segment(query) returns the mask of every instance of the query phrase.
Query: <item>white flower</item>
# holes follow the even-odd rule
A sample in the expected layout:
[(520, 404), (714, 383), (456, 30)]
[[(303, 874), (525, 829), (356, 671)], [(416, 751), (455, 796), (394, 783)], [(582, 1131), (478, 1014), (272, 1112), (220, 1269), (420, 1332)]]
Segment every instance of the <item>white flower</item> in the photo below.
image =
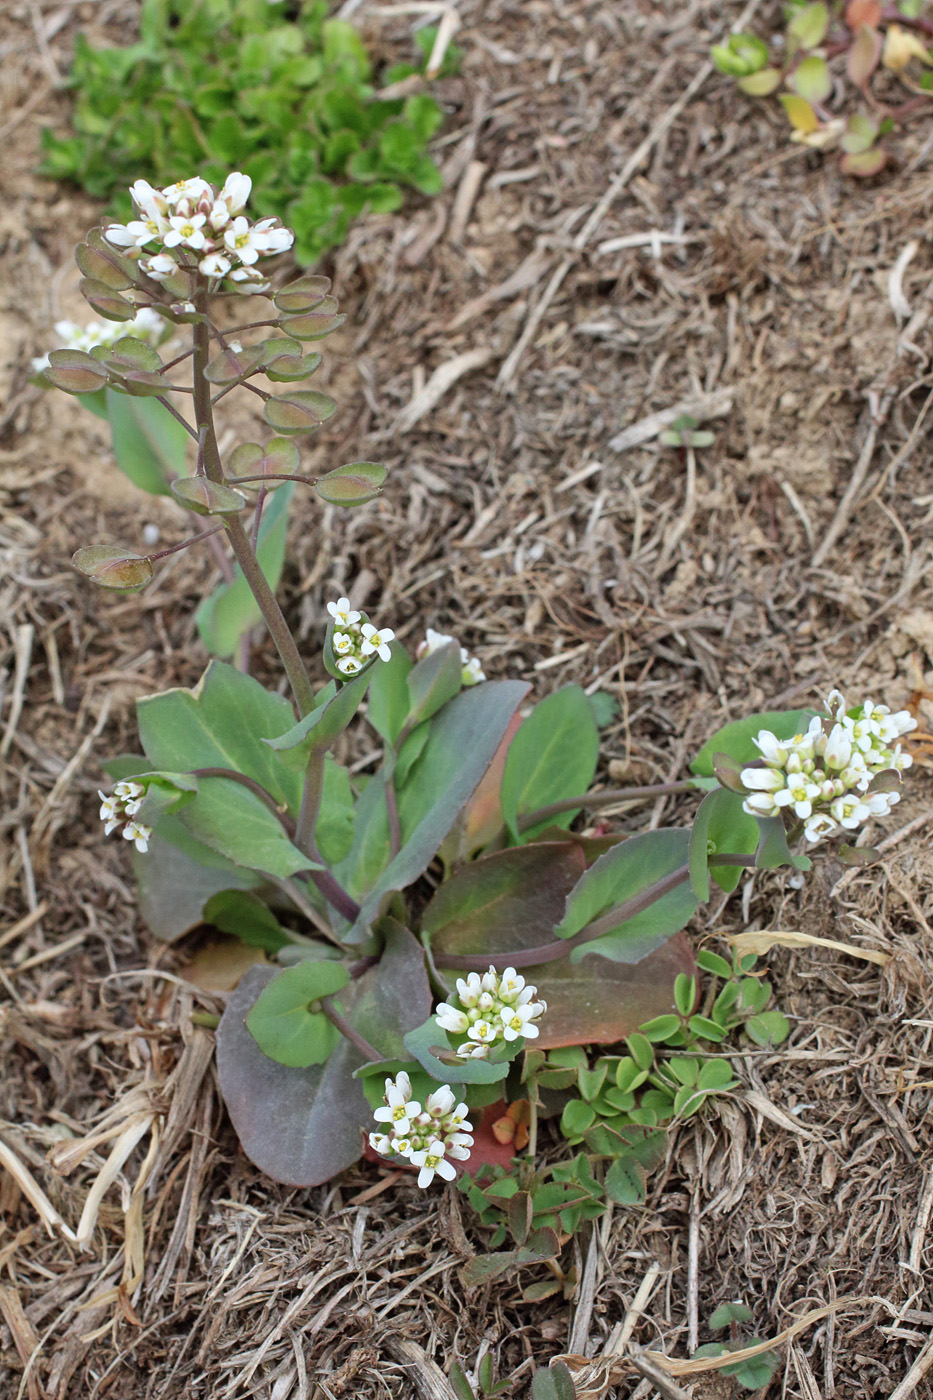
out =
[(206, 239), (203, 229), (206, 219), (205, 214), (194, 214), (187, 216), (170, 215), (169, 221), (170, 227), (163, 237), (164, 247), (186, 246), (198, 251), (204, 247)]
[(178, 271), (178, 263), (168, 254), (162, 253), (140, 261), (140, 269), (155, 281), (162, 281), (171, 276)]
[(339, 656), (345, 655), (352, 652), (354, 648), (354, 643), (352, 638), (347, 633), (335, 632), (333, 636), (332, 643), (334, 652)]
[(382, 1155), (394, 1155), (396, 1148), (392, 1139), (386, 1135), (373, 1132), (369, 1133), (369, 1143), (373, 1150)]
[(409, 1157), (412, 1164), (419, 1167), (418, 1185), (423, 1189), (429, 1187), (436, 1173), (448, 1182), (456, 1178), (456, 1170), (451, 1163), (445, 1160), (446, 1147), (444, 1143), (435, 1138), (423, 1150), (412, 1152)]
[(105, 823), (105, 834), (109, 835), (117, 827), (123, 824), (121, 805), (115, 795), (108, 796), (98, 789), (98, 794), (101, 799), (100, 820)]
[(349, 599), (341, 596), (336, 603), (328, 602), (326, 606), (328, 612), (338, 626), (342, 628), (349, 628), (360, 622), (361, 618), (360, 612), (351, 610)]
[(539, 1028), (531, 1023), (534, 1016), (540, 1014), (538, 1006), (535, 1002), (521, 1006), (503, 1008), (500, 1012), (505, 1040), (512, 1041), (522, 1036), (526, 1038), (536, 1038), (539, 1033)]
[(779, 810), (773, 793), (756, 792), (747, 797), (743, 803), (743, 810), (752, 815), (770, 816)]
[(148, 219), (161, 219), (167, 214), (168, 202), (163, 194), (156, 190), (145, 179), (137, 179), (128, 191), (137, 209)]
[(279, 225), (277, 219), (267, 218), (259, 221), (253, 228), (260, 251), (268, 255), (274, 255), (288, 250), (294, 242), (294, 235), (292, 231)]
[(148, 849), (148, 843), (152, 834), (151, 828), (141, 823), (130, 820), (123, 829), (123, 838), (134, 842), (137, 850), (141, 853), (145, 853)]
[(806, 773), (788, 773), (785, 788), (775, 794), (774, 801), (778, 807), (791, 806), (798, 817), (804, 820), (812, 815), (812, 800), (820, 795), (819, 786), (810, 780)]
[(250, 177), (240, 172), (233, 172), (227, 176), (218, 200), (223, 202), (231, 216), (238, 215), (245, 206), (250, 196), (252, 182)]
[(773, 733), (763, 729), (753, 740), (766, 762), (780, 766), (785, 764), (791, 750), (790, 744), (786, 741), (779, 741)]
[(377, 1122), (392, 1123), (393, 1132), (399, 1135), (406, 1135), (410, 1133), (415, 1120), (421, 1112), (421, 1106), (418, 1101), (410, 1100), (410, 1086), (407, 1075), (403, 1071), (395, 1085), (390, 1079), (386, 1081), (386, 1105), (375, 1110), (374, 1117)]
[(437, 1023), (442, 1029), (455, 1033), (461, 1033), (467, 1030), (469, 1023), (469, 1019), (466, 1013), (452, 1007), (447, 1003), (440, 1003), (436, 1009), (435, 1016)]
[(229, 259), (222, 252), (211, 252), (198, 263), (199, 271), (204, 275), (210, 277), (224, 277), (230, 270), (232, 265)]
[(162, 195), (170, 205), (176, 206), (183, 200), (196, 204), (206, 195), (211, 195), (210, 185), (199, 177), (195, 177), (187, 180), (180, 180), (162, 190)]
[(470, 1009), (475, 1007), (483, 989), (480, 975), (476, 972), (471, 972), (466, 979), (457, 978), (456, 985), (459, 999), (463, 1007)]
[(124, 780), (117, 783), (114, 788), (114, 795), (118, 798), (124, 801), (141, 796), (145, 791), (145, 787), (130, 780)]
[(812, 815), (804, 822), (804, 833), (808, 841), (815, 842), (837, 830), (837, 824), (831, 816), (824, 812)]
[(871, 808), (856, 795), (837, 797), (830, 806), (830, 814), (840, 826), (849, 829), (854, 829), (866, 820), (871, 814)]
[(766, 767), (764, 768), (746, 768), (741, 770), (740, 779), (745, 789), (770, 793), (774, 793), (780, 790), (784, 785), (784, 775), (779, 769)]
[(357, 675), (362, 669), (362, 664), (356, 657), (350, 656), (345, 656), (337, 660), (336, 665), (337, 670), (343, 674), (349, 676)]
[(486, 680), (486, 677), (477, 658), (464, 659), (462, 674), (462, 684), (465, 686), (471, 686)]
[(241, 266), (232, 270), (229, 275), (230, 280), (235, 282), (250, 283), (252, 291), (258, 294), (263, 294), (271, 285), (255, 267)]
[(378, 630), (370, 623), (364, 623), (361, 628), (362, 635), (364, 639), (360, 649), (364, 656), (375, 654), (388, 663), (391, 659), (391, 652), (389, 644), (395, 637), (394, 631), (385, 628)]
[(257, 232), (257, 227), (251, 226), (245, 216), (238, 216), (224, 232), (224, 242), (229, 251), (237, 257), (244, 265), (253, 265), (261, 253), (265, 251), (265, 242), (262, 234)]
[(851, 738), (842, 724), (837, 723), (833, 727), (829, 735), (826, 739), (822, 754), (825, 765), (830, 769), (839, 770), (846, 768), (851, 761), (853, 749)]
[(425, 634), (425, 641), (418, 648), (418, 657), (431, 655), (445, 645), (455, 641), (453, 636), (439, 633), (428, 627)]
[(455, 1096), (449, 1086), (444, 1085), (429, 1095), (425, 1103), (425, 1112), (433, 1117), (445, 1117), (453, 1112), (456, 1102)]

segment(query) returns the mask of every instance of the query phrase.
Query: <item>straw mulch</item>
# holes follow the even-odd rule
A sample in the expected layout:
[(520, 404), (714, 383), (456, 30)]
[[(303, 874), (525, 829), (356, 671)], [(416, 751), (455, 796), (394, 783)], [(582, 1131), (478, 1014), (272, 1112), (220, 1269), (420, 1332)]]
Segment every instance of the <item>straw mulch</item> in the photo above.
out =
[[(457, 1194), (429, 1194), (366, 1163), (316, 1191), (285, 1190), (262, 1178), (239, 1151), (216, 1092), (209, 1035), (190, 1016), (219, 1002), (177, 976), (187, 954), (156, 945), (137, 919), (125, 850), (101, 841), (94, 802), (104, 756), (134, 747), (133, 699), (170, 683), (191, 684), (206, 663), (190, 615), (215, 575), (208, 555), (176, 556), (150, 591), (124, 600), (94, 594), (69, 571), (71, 550), (95, 539), (137, 540), (146, 521), (174, 542), (187, 528), (172, 504), (141, 500), (112, 467), (98, 419), (27, 384), (28, 357), (47, 347), (54, 318), (81, 313), (69, 248), (99, 214), (86, 198), (35, 176), (40, 128), (67, 119), (61, 81), (76, 34), (127, 43), (138, 11), (133, 1), (9, 0), (0, 17), (3, 295), (0, 317), (0, 761), (0, 1140), (34, 1176), (63, 1222), (47, 1235), (35, 1206), (0, 1168), (0, 1394), (7, 1400), (175, 1400), (452, 1399), (446, 1369), (493, 1352), (514, 1396), (528, 1396), (532, 1367), (572, 1353), (586, 1398), (728, 1397), (734, 1383), (719, 1375), (667, 1377), (641, 1350), (682, 1358), (718, 1303), (742, 1296), (766, 1339), (817, 1311), (787, 1342), (769, 1394), (813, 1400), (931, 1396), (933, 961), (930, 765), (919, 762), (885, 830), (882, 866), (850, 874), (824, 855), (802, 891), (780, 874), (755, 876), (696, 923), (696, 934), (788, 929), (853, 945), (772, 951), (766, 961), (793, 1034), (779, 1053), (743, 1050), (734, 1059), (743, 1089), (676, 1131), (643, 1209), (615, 1210), (564, 1250), (570, 1296), (526, 1305), (521, 1288), (544, 1270), (466, 1293), (458, 1269), (484, 1242)], [(361, 223), (328, 267), (351, 321), (323, 370), (343, 410), (309, 449), (310, 466), (383, 459), (392, 469), (385, 497), (348, 517), (299, 506), (283, 596), (310, 655), (319, 645), (324, 598), (346, 588), (413, 641), (426, 624), (457, 632), (493, 676), (529, 675), (539, 696), (570, 680), (618, 696), (622, 712), (604, 736), (604, 779), (668, 779), (718, 724), (753, 709), (808, 702), (834, 683), (933, 715), (923, 689), (933, 683), (929, 410), (933, 258), (926, 238), (933, 129), (923, 116), (895, 141), (896, 164), (876, 182), (843, 181), (833, 160), (788, 147), (780, 111), (748, 101), (704, 66), (707, 47), (740, 12), (734, 3), (595, 4), (588, 0), (461, 0), (463, 73), (445, 81), (444, 197)], [(658, 443), (658, 428), (685, 409), (716, 432), (694, 462)], [(395, 53), (412, 18), (354, 6), (374, 42)], [(614, 814), (620, 827), (684, 819), (690, 803)], [(760, 4), (754, 22), (767, 32), (779, 6)], [(85, 1213), (86, 1248), (67, 1242)], [(275, 674), (265, 646), (256, 671)]]

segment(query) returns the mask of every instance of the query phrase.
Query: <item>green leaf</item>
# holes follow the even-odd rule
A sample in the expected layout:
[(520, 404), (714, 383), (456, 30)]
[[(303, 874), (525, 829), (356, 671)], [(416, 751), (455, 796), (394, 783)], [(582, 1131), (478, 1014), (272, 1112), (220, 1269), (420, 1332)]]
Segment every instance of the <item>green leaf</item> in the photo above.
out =
[(160, 403), (153, 399), (139, 398), (117, 393), (112, 389), (106, 388), (106, 416), (110, 427), (113, 451), (118, 467), (133, 483), (151, 494), (169, 495), (171, 479), (186, 473), (186, 451), (190, 437), (181, 423)]
[(712, 1331), (720, 1330), (734, 1323), (743, 1324), (751, 1321), (753, 1317), (752, 1311), (740, 1301), (734, 1301), (719, 1306), (710, 1316), (708, 1325)]
[(266, 903), (255, 895), (246, 891), (226, 889), (212, 896), (203, 906), (203, 918), (205, 922), (235, 937), (248, 946), (261, 948), (274, 953), (293, 942)]
[(709, 897), (709, 874), (727, 892), (734, 890), (744, 872), (741, 866), (715, 866), (715, 851), (753, 855), (758, 843), (758, 827), (754, 817), (744, 812), (742, 796), (721, 788), (708, 793), (698, 809), (690, 835), (689, 854), (691, 884), (698, 901), (705, 902)]
[(576, 1400), (577, 1394), (569, 1368), (560, 1360), (551, 1363), (547, 1369), (539, 1369), (535, 1371), (532, 1382), (532, 1400)]
[(714, 775), (713, 757), (720, 752), (728, 755), (740, 765), (747, 765), (761, 756), (752, 739), (762, 730), (769, 730), (781, 741), (806, 731), (810, 721), (818, 712), (810, 709), (782, 712), (767, 712), (751, 715), (726, 725), (710, 738), (690, 765), (692, 774), (709, 777)]
[(379, 735), (390, 744), (394, 744), (406, 720), (411, 702), (407, 686), (407, 677), (412, 668), (412, 662), (403, 645), (396, 640), (390, 644), (391, 660), (380, 664), (372, 673), (366, 716)]
[[(142, 745), (155, 770), (178, 772), (207, 767), (222, 767), (237, 770), (261, 784), (277, 800), (297, 812), (301, 795), (300, 778), (287, 769), (263, 739), (281, 736), (294, 726), (294, 713), (288, 700), (264, 688), (257, 680), (220, 661), (212, 661), (194, 689), (174, 688), (137, 701), (137, 717)], [(224, 781), (224, 789), (229, 795), (235, 784)], [(214, 778), (202, 781), (217, 783), (221, 780)]]
[[(569, 896), (563, 920), (555, 931), (558, 937), (571, 937), (614, 907), (637, 896), (686, 865), (689, 840), (687, 832), (679, 829), (661, 829), (629, 838), (599, 858), (583, 876)], [(685, 925), (697, 907), (697, 901), (688, 880), (684, 880), (640, 912), (630, 917), (607, 933), (575, 948), (570, 955), (572, 963), (595, 952), (617, 962), (637, 963)]]
[[(263, 405), (263, 416), (266, 422), (279, 433), (290, 435), (302, 434), (314, 430), (333, 415), (337, 407), (336, 403), (329, 395), (313, 390), (293, 390), (285, 394), (267, 399)], [(298, 335), (297, 329), (292, 329), (291, 333)]]
[(744, 1029), (749, 1038), (764, 1048), (770, 1048), (783, 1042), (790, 1033), (790, 1024), (784, 1014), (777, 1010), (772, 1010), (751, 1017), (745, 1024)]
[(816, 55), (811, 55), (801, 60), (794, 70), (790, 80), (796, 92), (809, 102), (819, 104), (825, 102), (832, 92), (833, 83), (826, 60)]
[[(151, 836), (147, 853), (131, 852), (140, 916), (154, 935), (165, 942), (172, 943), (205, 921), (204, 909), (212, 897), (223, 891), (235, 891), (256, 884), (258, 877), (251, 872), (238, 869), (192, 839), (176, 818), (163, 818)], [(187, 845), (186, 850), (168, 836), (177, 833)], [(203, 858), (196, 858), (192, 851), (214, 863), (209, 865)], [(143, 761), (140, 771), (146, 770), (149, 765)]]
[[(276, 976), (274, 968), (250, 968), (229, 1000), (217, 1032), (217, 1065), (222, 1095), (246, 1154), (260, 1170), (273, 1179), (301, 1187), (320, 1185), (347, 1167), (360, 1156), (363, 1133), (373, 1126), (372, 1113), (360, 1081), (352, 1077), (365, 1058), (342, 1036), (326, 1063), (304, 1069), (284, 1067), (263, 1055), (244, 1022), (260, 992)], [(401, 1037), (406, 1029), (421, 1022), (430, 1010), (431, 996), (422, 950), (407, 930), (387, 920), (385, 947), (379, 963), (352, 981), (340, 997), (344, 1013), (358, 1032), (387, 1056), (405, 1058)]]
[(349, 725), (364, 698), (372, 672), (367, 672), (340, 686), (335, 695), (322, 705), (318, 706), (280, 737), (262, 740), (278, 754), (284, 764), (301, 771), (306, 769), (312, 751), (330, 748)]
[(518, 835), (519, 818), (551, 803), (586, 792), (595, 773), (599, 747), (598, 732), (592, 709), (583, 690), (577, 685), (567, 685), (541, 701), (523, 722), (512, 741), (507, 755), (501, 790), (503, 816), (514, 841), (528, 841), (547, 824), (569, 826), (580, 809), (562, 814)]
[(754, 73), (739, 77), (736, 85), (745, 93), (752, 96), (768, 96), (775, 92), (780, 85), (782, 80), (781, 70), (777, 68), (767, 67)]
[[(420, 791), (413, 794), (417, 820), (408, 817), (403, 800), (399, 804), (404, 843), (398, 855), (391, 861), (361, 903), (361, 912), (347, 939), (351, 942), (362, 939), (388, 893), (408, 887), (423, 873), (488, 767), (517, 707), (529, 688), (523, 681), (485, 682), (458, 695), (433, 718), (430, 740), (415, 770)], [(402, 795), (403, 799), (412, 791), (410, 784)]]
[(571, 1139), (580, 1139), (586, 1130), (592, 1126), (596, 1118), (596, 1110), (592, 1104), (587, 1103), (580, 1099), (571, 1099), (564, 1107), (561, 1119), (560, 1128), (563, 1135)]
[[(201, 639), (208, 651), (219, 657), (231, 657), (238, 651), (241, 640), (261, 619), (261, 613), (239, 565), (235, 565), (233, 582), (219, 584), (197, 609), (195, 619)], [(289, 508), (294, 486), (289, 482), (266, 502), (260, 526), (257, 558), (270, 585), (275, 592), (284, 564)]]
[(350, 980), (346, 967), (337, 961), (303, 961), (277, 974), (260, 993), (246, 1017), (247, 1028), (264, 1054), (282, 1065), (298, 1068), (324, 1063), (339, 1040), (339, 1032), (321, 1011), (314, 1008), (321, 998), (330, 996), (346, 987)]
[[(404, 1038), (404, 1047), (432, 1077), (440, 1083), (457, 1084), (487, 1084), (499, 1082), (507, 1077), (510, 1066), (508, 1060), (496, 1061), (492, 1059), (457, 1059), (446, 1032), (437, 1024), (435, 1017), (431, 1014), (421, 1026), (408, 1032)], [(439, 1054), (444, 1054), (450, 1058), (440, 1059)]]
[(818, 3), (811, 3), (796, 12), (788, 25), (788, 36), (799, 48), (812, 49), (823, 43), (829, 24), (829, 11), (827, 5), (818, 0)]
[(772, 869), (788, 865), (798, 870), (807, 871), (811, 868), (812, 863), (809, 857), (792, 853), (788, 845), (786, 831), (782, 818), (778, 817), (770, 818), (755, 818), (759, 831), (759, 841), (756, 853), (756, 864), (759, 868)]
[(409, 730), (436, 714), (446, 703), (459, 693), (462, 687), (462, 666), (459, 643), (452, 641), (430, 653), (414, 664), (407, 674), (408, 710), (404, 726)]
[(338, 468), (317, 479), (314, 489), (319, 497), (327, 503), (345, 507), (356, 507), (374, 500), (380, 493), (387, 474), (386, 468), (378, 464), (361, 462)]
[(179, 819), (196, 838), (236, 865), (257, 870), (282, 879), (301, 872), (321, 868), (291, 843), (280, 821), (260, 799), (240, 784), (221, 778), (200, 778), (197, 798), (180, 812)]

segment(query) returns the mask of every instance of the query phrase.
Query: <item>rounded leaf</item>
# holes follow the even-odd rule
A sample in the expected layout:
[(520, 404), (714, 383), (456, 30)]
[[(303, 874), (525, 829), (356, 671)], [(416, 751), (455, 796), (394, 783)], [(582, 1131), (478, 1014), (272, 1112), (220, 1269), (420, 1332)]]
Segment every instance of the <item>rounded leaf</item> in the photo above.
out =
[(869, 24), (865, 23), (858, 28), (853, 42), (849, 50), (846, 61), (847, 73), (851, 81), (859, 87), (864, 87), (876, 69), (881, 58), (883, 43), (880, 33)]
[(75, 247), (75, 260), (80, 270), (86, 278), (103, 284), (113, 290), (118, 291), (126, 289), (135, 285), (135, 280), (120, 266), (116, 260), (100, 249), (93, 248), (84, 242)]
[(314, 352), (306, 356), (291, 354), (278, 354), (267, 360), (265, 371), (268, 378), (274, 382), (291, 382), (308, 378), (317, 370), (323, 360), (320, 353)]
[(796, 92), (810, 103), (823, 103), (832, 93), (832, 80), (826, 60), (816, 55), (812, 55), (803, 59), (797, 66), (789, 80)]
[(303, 312), (319, 306), (326, 297), (331, 285), (330, 279), (322, 276), (307, 275), (299, 278), (274, 295), (273, 302), (279, 310), (290, 313)]
[(841, 168), (844, 174), (865, 178), (878, 174), (885, 166), (887, 162), (887, 153), (882, 149), (874, 148), (860, 153), (843, 155), (841, 162)]
[(827, 5), (820, 0), (816, 3), (812, 3), (797, 11), (788, 26), (788, 38), (797, 48), (812, 49), (823, 43), (829, 24), (829, 10)]
[(153, 570), (149, 559), (116, 546), (99, 545), (81, 548), (72, 556), (75, 569), (100, 587), (121, 592), (133, 592), (142, 588), (153, 578)]
[(235, 351), (228, 347), (209, 362), (204, 371), (204, 376), (209, 382), (219, 385), (229, 385), (239, 383), (253, 373), (262, 365), (265, 354), (265, 346), (261, 343)]
[[(293, 440), (285, 438), (273, 438), (267, 444), (247, 443), (238, 445), (231, 454), (226, 464), (232, 477), (250, 477), (268, 474), (275, 475), (290, 475), (297, 471), (300, 464), (300, 453)], [(260, 483), (245, 483), (253, 489), (259, 489)], [(269, 481), (269, 490), (282, 483)]]
[(326, 298), (319, 309), (298, 315), (282, 316), (278, 322), (284, 333), (301, 341), (314, 341), (325, 337), (344, 323), (347, 318), (345, 314), (336, 314), (336, 301), (332, 298)]
[(798, 94), (780, 94), (780, 100), (795, 131), (808, 135), (820, 129), (820, 121), (810, 102)]
[(48, 383), (66, 392), (74, 394), (91, 394), (104, 387), (109, 381), (110, 375), (91, 354), (76, 350), (64, 349), (50, 352), (48, 365), (43, 374)]
[(737, 81), (737, 86), (748, 95), (757, 96), (769, 96), (780, 86), (782, 75), (779, 69), (768, 67), (751, 74), (741, 77)]
[(131, 336), (123, 336), (110, 346), (98, 346), (91, 352), (95, 358), (119, 370), (138, 370), (157, 373), (162, 367), (162, 362), (156, 350), (146, 342)]
[(336, 410), (336, 402), (328, 395), (315, 391), (294, 391), (290, 394), (268, 399), (264, 404), (263, 415), (266, 422), (278, 432), (288, 434), (298, 434), (310, 431), (331, 417)]
[(387, 474), (386, 468), (380, 464), (368, 463), (355, 463), (335, 470), (318, 479), (315, 485), (315, 491), (326, 503), (350, 507), (362, 505), (374, 499), (380, 492)]
[(241, 491), (221, 483), (216, 483), (205, 477), (196, 476), (177, 479), (171, 483), (171, 491), (180, 504), (200, 515), (231, 515), (240, 513), (247, 503), (245, 495)]
[(135, 319), (138, 310), (134, 305), (102, 281), (92, 278), (83, 278), (79, 283), (79, 290), (94, 310), (106, 319), (116, 321), (127, 321)]

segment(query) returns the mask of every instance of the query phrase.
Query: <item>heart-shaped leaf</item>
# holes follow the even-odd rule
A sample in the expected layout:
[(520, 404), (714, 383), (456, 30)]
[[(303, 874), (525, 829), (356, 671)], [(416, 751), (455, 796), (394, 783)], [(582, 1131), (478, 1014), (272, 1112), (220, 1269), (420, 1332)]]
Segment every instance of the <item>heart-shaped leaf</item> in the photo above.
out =
[(265, 345), (262, 343), (235, 350), (229, 347), (224, 349), (208, 363), (204, 370), (204, 376), (210, 383), (223, 386), (241, 383), (263, 365), (265, 357)]
[(96, 249), (85, 243), (80, 243), (75, 249), (75, 259), (80, 270), (87, 279), (102, 284), (115, 291), (125, 290), (135, 285), (135, 279), (122, 267), (116, 259), (100, 249)]
[(289, 313), (304, 312), (321, 305), (324, 300), (333, 301), (333, 309), (336, 310), (337, 302), (332, 298), (326, 298), (332, 284), (327, 277), (312, 275), (305, 275), (288, 284), (273, 296), (273, 302), (280, 311)]
[(304, 356), (299, 353), (270, 350), (270, 346), (280, 345), (287, 346), (289, 341), (266, 341), (266, 353), (264, 365), (264, 372), (269, 380), (275, 382), (291, 382), (308, 378), (317, 370), (322, 362), (322, 354), (315, 352)]
[(171, 483), (172, 494), (184, 507), (202, 516), (239, 514), (247, 504), (245, 495), (241, 491), (222, 483), (216, 483), (205, 477), (196, 476), (177, 479)]
[(138, 309), (129, 301), (102, 281), (92, 278), (84, 278), (79, 282), (78, 289), (95, 311), (108, 320), (117, 321), (127, 321), (135, 319)]
[(71, 394), (93, 394), (109, 382), (109, 372), (90, 354), (77, 350), (52, 350), (49, 355), (49, 364), (44, 373), (45, 380), (53, 386)]
[(361, 462), (338, 468), (319, 478), (315, 484), (315, 491), (323, 500), (331, 504), (349, 507), (362, 505), (376, 498), (380, 492), (387, 474), (386, 468), (379, 464)]
[(337, 303), (328, 297), (317, 309), (297, 315), (281, 316), (279, 324), (284, 333), (302, 341), (316, 341), (324, 338), (343, 325), (347, 318), (345, 313), (336, 314), (326, 309), (328, 303), (332, 302), (335, 308)]
[(331, 417), (336, 410), (336, 402), (326, 394), (310, 391), (292, 391), (288, 394), (266, 400), (263, 406), (263, 415), (266, 422), (278, 432), (288, 434), (297, 434), (309, 432)]
[(75, 568), (98, 586), (120, 592), (135, 592), (146, 586), (153, 577), (152, 565), (148, 559), (116, 546), (99, 545), (81, 548), (73, 555), (72, 562)]

